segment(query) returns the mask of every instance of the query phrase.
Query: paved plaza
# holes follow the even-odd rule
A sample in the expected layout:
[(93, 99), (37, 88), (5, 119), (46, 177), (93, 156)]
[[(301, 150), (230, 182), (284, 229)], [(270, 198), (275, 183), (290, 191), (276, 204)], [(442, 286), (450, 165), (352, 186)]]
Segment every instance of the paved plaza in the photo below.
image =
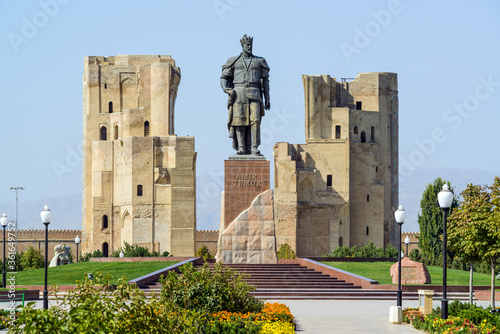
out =
[[(297, 325), (296, 333), (328, 333), (343, 334), (362, 333), (379, 334), (400, 333), (398, 334), (423, 333), (406, 324), (397, 325), (389, 323), (389, 308), (396, 305), (396, 300), (287, 300), (274, 300), (289, 305), (291, 311), (295, 318)], [(403, 300), (403, 308), (412, 307), (418, 307), (418, 300)], [(440, 300), (434, 300), (433, 305), (434, 308), (440, 306)], [(488, 302), (477, 302), (478, 305), (487, 306)]]
[[(268, 300), (268, 302), (279, 302), (288, 305), (295, 318), (297, 325), (296, 333), (323, 333), (348, 334), (356, 333), (387, 334), (396, 333), (400, 334), (423, 333), (406, 324), (394, 325), (389, 323), (389, 307), (396, 305), (396, 301), (388, 300)], [(403, 308), (410, 307), (418, 307), (418, 300), (403, 300)], [(38, 308), (43, 308), (42, 299), (35, 302)], [(440, 300), (434, 300), (433, 305), (434, 308), (440, 306)], [(485, 301), (475, 303), (484, 307), (490, 304)], [(55, 301), (49, 299), (49, 306), (54, 305)], [(0, 332), (7, 332), (7, 330), (0, 330)]]

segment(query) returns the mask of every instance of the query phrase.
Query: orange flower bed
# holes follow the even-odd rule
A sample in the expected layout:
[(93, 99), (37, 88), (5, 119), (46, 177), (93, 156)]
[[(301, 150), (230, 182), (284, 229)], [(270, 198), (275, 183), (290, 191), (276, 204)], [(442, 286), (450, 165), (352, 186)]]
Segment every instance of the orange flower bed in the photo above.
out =
[(289, 309), (285, 304), (277, 303), (266, 303), (261, 313), (242, 313), (226, 312), (226, 311), (215, 313), (214, 312), (213, 317), (225, 322), (240, 319), (244, 321), (268, 321), (272, 322), (277, 321), (292, 323), (294, 318)]

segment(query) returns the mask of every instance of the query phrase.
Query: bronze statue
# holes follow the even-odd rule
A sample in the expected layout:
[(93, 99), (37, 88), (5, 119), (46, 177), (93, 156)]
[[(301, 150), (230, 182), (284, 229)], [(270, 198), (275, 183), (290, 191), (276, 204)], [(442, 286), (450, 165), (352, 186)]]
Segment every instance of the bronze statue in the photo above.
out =
[(242, 54), (229, 58), (226, 63), (222, 66), (221, 85), (224, 92), (228, 94), (229, 122), (228, 120), (229, 137), (233, 139), (233, 147), (237, 152), (238, 155), (250, 155), (261, 156), (258, 146), (260, 145), (260, 125), (261, 119), (265, 114), (265, 110), (270, 110), (269, 81), (269, 67), (266, 61), (263, 57), (258, 57), (252, 54), (252, 49), (253, 37), (249, 37), (245, 34), (240, 41), (242, 48)]

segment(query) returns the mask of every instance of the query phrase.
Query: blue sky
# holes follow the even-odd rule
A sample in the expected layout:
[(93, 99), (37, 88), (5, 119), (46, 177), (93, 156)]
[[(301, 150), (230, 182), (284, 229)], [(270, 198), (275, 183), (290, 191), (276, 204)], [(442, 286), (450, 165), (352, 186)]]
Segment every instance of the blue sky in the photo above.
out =
[[(263, 154), (272, 160), (272, 145), (278, 141), (304, 143), (304, 104), (301, 74), (328, 74), (335, 78), (354, 77), (361, 72), (398, 72), (400, 107), (400, 157), (403, 177), (411, 177), (413, 169), (444, 167), (487, 170), (499, 174), (498, 133), (500, 118), (500, 69), (498, 65), (500, 22), (500, 1), (461, 2), (451, 1), (258, 1), (243, 0), (167, 1), (24, 0), (0, 2), (0, 59), (2, 78), (0, 88), (2, 98), (1, 123), (0, 203), (12, 203), (15, 197), (9, 186), (24, 186), (23, 201), (81, 193), (82, 87), (83, 57), (88, 56), (108, 56), (120, 54), (170, 54), (181, 69), (182, 77), (176, 104), (176, 134), (195, 136), (198, 155), (197, 173), (199, 181), (220, 180), (224, 159), (233, 153), (226, 129), (226, 97), (219, 85), (221, 65), (230, 57), (242, 51), (238, 40), (246, 33), (254, 37), (254, 54), (265, 57), (271, 68), (270, 76), (272, 109), (263, 120)], [(218, 188), (203, 191), (218, 193)]]

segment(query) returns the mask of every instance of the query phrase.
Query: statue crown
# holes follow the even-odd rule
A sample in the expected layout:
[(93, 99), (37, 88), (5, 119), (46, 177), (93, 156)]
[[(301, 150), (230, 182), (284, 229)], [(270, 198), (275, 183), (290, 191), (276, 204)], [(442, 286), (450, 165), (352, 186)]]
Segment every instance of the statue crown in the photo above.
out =
[(242, 46), (247, 43), (253, 44), (253, 37), (248, 36), (245, 34), (241, 40), (240, 38), (240, 42)]

